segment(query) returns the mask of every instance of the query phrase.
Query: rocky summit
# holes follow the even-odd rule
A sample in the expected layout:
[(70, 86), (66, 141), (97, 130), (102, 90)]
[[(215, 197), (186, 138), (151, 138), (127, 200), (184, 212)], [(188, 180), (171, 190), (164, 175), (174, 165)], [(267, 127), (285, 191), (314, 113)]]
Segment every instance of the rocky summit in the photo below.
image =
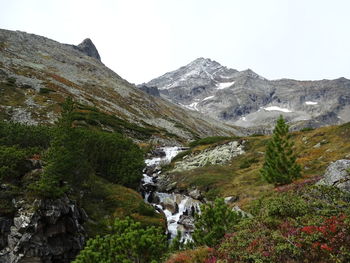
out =
[(257, 74), (251, 70), (238, 71), (221, 65), (217, 62), (206, 58), (198, 58), (187, 65), (152, 80), (144, 85), (158, 88), (163, 97), (185, 108), (200, 112), (206, 116), (211, 117), (239, 126), (248, 128), (265, 127), (270, 127), (281, 113), (292, 124), (294, 129), (305, 127), (318, 127), (326, 125), (339, 124), (350, 121), (350, 80), (343, 78), (332, 80), (306, 81), (300, 81), (289, 79), (269, 80)]
[(91, 57), (95, 58), (100, 61), (101, 61), (100, 55), (99, 54), (95, 46), (91, 40), (92, 39), (87, 38), (81, 43), (76, 47), (82, 52)]

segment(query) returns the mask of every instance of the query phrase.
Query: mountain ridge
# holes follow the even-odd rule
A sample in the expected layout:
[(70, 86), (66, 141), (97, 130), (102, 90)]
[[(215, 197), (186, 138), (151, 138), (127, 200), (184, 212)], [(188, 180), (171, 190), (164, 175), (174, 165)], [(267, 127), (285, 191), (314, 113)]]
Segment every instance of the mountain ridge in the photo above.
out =
[[(187, 140), (195, 136), (228, 135), (238, 131), (232, 127), (204, 117), (197, 113), (189, 112), (163, 99), (147, 95), (136, 87), (102, 64), (98, 57), (90, 56), (72, 45), (63, 44), (45, 37), (18, 31), (4, 30), (0, 29), (0, 60), (1, 80), (0, 115), (4, 118), (19, 122), (24, 122), (32, 124), (54, 122), (60, 114), (60, 105), (65, 97), (69, 96), (81, 103), (98, 108), (103, 111), (140, 126), (150, 125)], [(163, 136), (155, 135), (159, 140), (168, 139)]]
[(250, 69), (239, 71), (222, 66), (216, 61), (205, 58), (199, 58), (176, 70), (167, 73), (144, 84), (146, 86), (157, 87), (160, 92), (161, 96), (185, 108), (198, 111), (205, 115), (233, 125), (240, 126), (250, 129), (254, 128), (271, 130), (275, 120), (281, 113), (292, 126), (293, 129), (300, 129), (304, 127), (318, 127), (327, 125), (344, 123), (350, 120), (350, 84), (350, 80), (343, 77), (333, 80), (302, 81), (290, 79), (269, 80), (261, 76)]

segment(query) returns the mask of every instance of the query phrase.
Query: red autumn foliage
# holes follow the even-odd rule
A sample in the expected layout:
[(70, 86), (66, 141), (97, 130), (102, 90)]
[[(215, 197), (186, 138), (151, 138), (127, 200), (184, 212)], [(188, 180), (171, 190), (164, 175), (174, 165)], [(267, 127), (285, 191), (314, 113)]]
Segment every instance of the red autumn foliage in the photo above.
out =
[(312, 178), (311, 178), (300, 181), (297, 181), (287, 185), (276, 187), (274, 190), (277, 192), (287, 192), (293, 190), (300, 190), (306, 187), (307, 186), (312, 185), (319, 181), (322, 177), (323, 176), (317, 176)]

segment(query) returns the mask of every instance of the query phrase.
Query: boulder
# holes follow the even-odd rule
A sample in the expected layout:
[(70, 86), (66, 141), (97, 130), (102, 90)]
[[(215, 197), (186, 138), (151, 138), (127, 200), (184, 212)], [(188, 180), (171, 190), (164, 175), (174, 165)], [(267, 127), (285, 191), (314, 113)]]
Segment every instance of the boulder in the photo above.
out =
[(224, 198), (224, 202), (227, 204), (230, 204), (235, 202), (238, 201), (239, 197), (235, 196), (229, 196)]
[(323, 185), (334, 186), (342, 190), (350, 193), (350, 160), (342, 159), (334, 162), (330, 164), (327, 168), (325, 173), (323, 177), (317, 184), (319, 185)]
[(168, 210), (169, 211), (173, 214), (177, 213), (179, 210), (178, 203), (177, 205), (176, 201), (170, 198), (166, 198), (162, 200), (161, 203), (160, 203), (164, 210)]
[(185, 231), (188, 232), (193, 232), (195, 227), (194, 222), (194, 218), (192, 216), (188, 215), (181, 215), (179, 219), (178, 224), (182, 225), (183, 226)]
[(251, 214), (246, 212), (242, 210), (239, 206), (235, 205), (232, 209), (232, 211), (234, 211), (241, 214), (243, 217), (249, 217), (249, 218), (253, 217)]
[(196, 189), (191, 190), (188, 194), (188, 195), (194, 199), (200, 200), (202, 196), (201, 197), (201, 193), (200, 190)]

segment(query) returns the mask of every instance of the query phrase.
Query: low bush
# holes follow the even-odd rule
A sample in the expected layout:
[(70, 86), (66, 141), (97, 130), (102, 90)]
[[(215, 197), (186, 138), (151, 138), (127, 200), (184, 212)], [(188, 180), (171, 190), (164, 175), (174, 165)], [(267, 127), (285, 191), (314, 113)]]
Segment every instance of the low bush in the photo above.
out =
[(195, 215), (195, 230), (193, 234), (194, 245), (197, 246), (206, 245), (212, 247), (218, 244), (220, 240), (224, 237), (225, 233), (233, 229), (233, 226), (239, 222), (243, 215), (231, 210), (225, 203), (223, 199), (216, 199), (213, 204), (209, 203), (201, 206), (201, 213)]
[(313, 129), (315, 128), (310, 127), (307, 127), (303, 128), (299, 131), (304, 132), (315, 130)]
[(195, 263), (199, 262), (208, 263), (216, 263), (216, 257), (212, 255), (214, 250), (211, 248), (205, 247), (201, 247), (196, 249), (179, 252), (170, 256), (166, 263)]
[(256, 158), (251, 158), (249, 159), (244, 159), (242, 163), (240, 164), (239, 168), (242, 169), (249, 168), (253, 163), (257, 163), (260, 161)]
[(94, 239), (90, 239), (85, 247), (73, 262), (78, 263), (103, 262), (108, 263), (131, 263), (135, 262), (142, 263), (155, 263), (159, 261), (167, 249), (167, 244), (166, 237), (161, 228), (151, 227), (142, 227), (140, 223), (136, 222), (129, 218), (124, 219), (126, 220), (116, 220), (112, 228), (112, 233), (102, 237), (98, 236)]
[(54, 92), (56, 91), (48, 88), (40, 88), (39, 90), (39, 94), (48, 94), (52, 92)]
[(261, 199), (251, 204), (250, 212), (254, 214), (254, 218), (247, 218), (238, 223), (232, 232), (226, 234), (222, 242), (218, 247), (216, 256), (221, 260), (229, 262), (340, 262), (350, 262), (350, 205), (348, 201), (349, 195), (333, 187), (316, 187), (312, 186), (301, 190), (279, 193)]
[(193, 141), (194, 142), (189, 143), (189, 146), (193, 148), (194, 147), (201, 145), (205, 145), (217, 143), (228, 140), (232, 140), (239, 137), (235, 137), (217, 136), (211, 136), (213, 137), (208, 137)]
[(39, 126), (29, 126), (24, 124), (9, 122), (0, 121), (0, 145), (11, 146), (16, 145), (22, 148), (27, 148), (34, 147), (38, 148), (45, 149), (49, 147), (52, 136), (51, 129), (50, 127), (38, 125)]
[(26, 164), (26, 155), (27, 155), (26, 151), (15, 146), (9, 146), (11, 147), (4, 146), (0, 146), (0, 183), (5, 182), (18, 180), (28, 169), (28, 167)]

